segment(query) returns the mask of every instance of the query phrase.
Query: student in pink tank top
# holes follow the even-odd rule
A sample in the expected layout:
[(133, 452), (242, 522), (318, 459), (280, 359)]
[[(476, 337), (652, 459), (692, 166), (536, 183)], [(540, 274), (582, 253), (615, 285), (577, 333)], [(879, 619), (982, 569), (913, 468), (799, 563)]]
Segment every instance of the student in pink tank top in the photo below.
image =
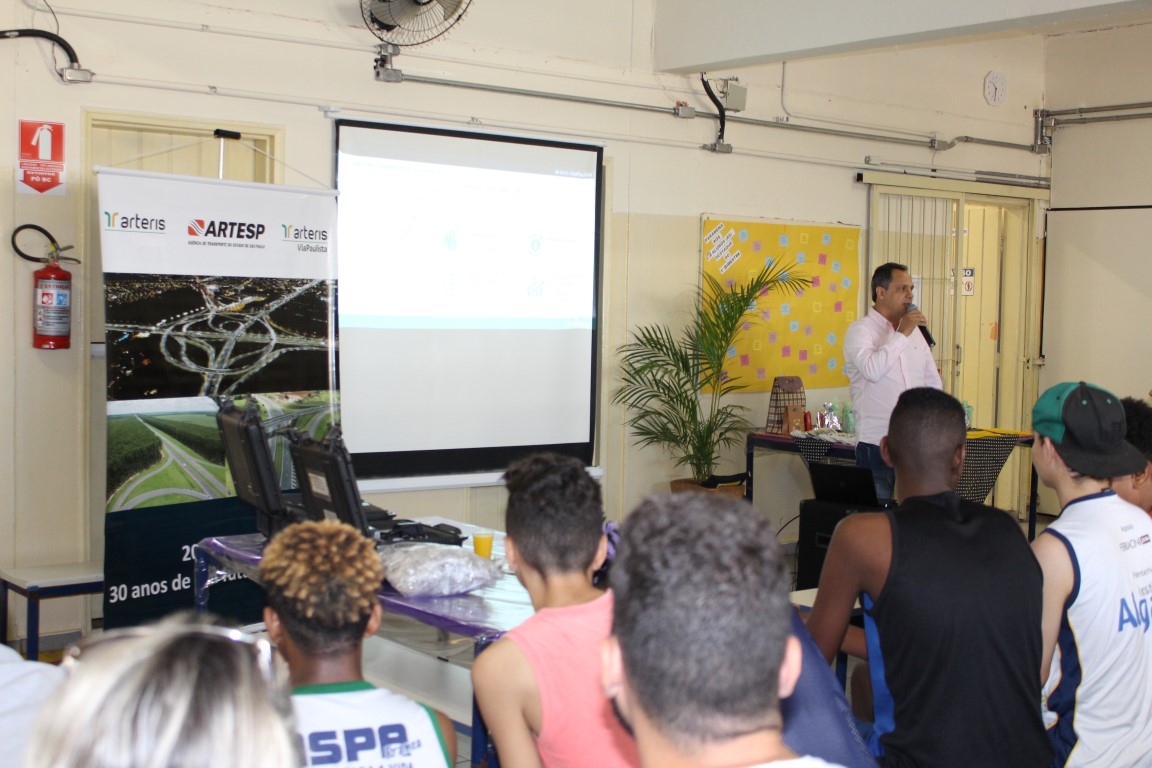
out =
[(593, 586), (592, 576), (605, 560), (607, 544), (602, 532), (603, 511), (599, 486), (577, 459), (542, 453), (514, 463), (504, 475), (508, 491), (505, 550), (508, 563), (527, 590), (537, 613), (476, 657), (472, 672), (475, 696), (505, 768), (634, 767), (640, 764), (635, 744), (616, 719), (600, 685), (600, 644), (611, 633), (612, 595)]

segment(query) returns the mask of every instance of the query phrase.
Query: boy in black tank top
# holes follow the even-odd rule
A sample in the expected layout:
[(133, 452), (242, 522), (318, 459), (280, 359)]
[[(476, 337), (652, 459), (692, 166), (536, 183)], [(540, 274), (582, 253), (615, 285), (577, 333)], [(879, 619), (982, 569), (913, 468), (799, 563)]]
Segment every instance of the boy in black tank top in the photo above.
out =
[[(853, 515), (840, 523), (831, 541), (808, 626), (829, 661), (841, 649), (869, 660), (876, 720), (871, 746), (883, 766), (984, 767), (1024, 768), (1051, 764), (1052, 755), (1040, 713), (1040, 686), (1036, 671), (1041, 651), (1042, 580), (1040, 570), (1017, 523), (1002, 511), (963, 500), (954, 492), (964, 461), (965, 432), (963, 407), (953, 397), (932, 388), (915, 388), (902, 393), (881, 446), (885, 459), (896, 468), (898, 509)], [(855, 600), (865, 608), (865, 630), (848, 627)]]

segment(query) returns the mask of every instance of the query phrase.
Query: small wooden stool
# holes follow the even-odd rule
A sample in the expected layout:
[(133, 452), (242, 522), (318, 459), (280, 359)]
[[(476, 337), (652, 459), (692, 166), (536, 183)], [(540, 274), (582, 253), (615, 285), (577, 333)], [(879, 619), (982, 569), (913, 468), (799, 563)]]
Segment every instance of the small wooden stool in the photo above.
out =
[(0, 643), (7, 643), (8, 599), (9, 588), (27, 599), (27, 626), (26, 659), (38, 661), (39, 649), (39, 630), (40, 600), (77, 595), (102, 593), (104, 586), (104, 570), (102, 561), (23, 567), (0, 568)]

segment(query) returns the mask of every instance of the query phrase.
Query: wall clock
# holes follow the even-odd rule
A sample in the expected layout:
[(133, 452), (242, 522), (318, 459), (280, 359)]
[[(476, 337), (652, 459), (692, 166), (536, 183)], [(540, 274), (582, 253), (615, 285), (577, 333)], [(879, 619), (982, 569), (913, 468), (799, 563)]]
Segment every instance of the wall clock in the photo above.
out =
[(1006, 77), (1003, 73), (995, 71), (990, 71), (986, 76), (984, 80), (984, 98), (989, 105), (996, 106), (1003, 104), (1006, 98), (1007, 84)]

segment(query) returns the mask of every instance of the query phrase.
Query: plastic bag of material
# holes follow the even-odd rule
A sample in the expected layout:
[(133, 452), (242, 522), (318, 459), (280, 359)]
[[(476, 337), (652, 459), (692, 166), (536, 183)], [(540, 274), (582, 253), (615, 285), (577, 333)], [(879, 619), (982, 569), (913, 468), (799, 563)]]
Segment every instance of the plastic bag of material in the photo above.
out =
[(399, 543), (381, 548), (379, 555), (387, 581), (404, 596), (441, 596), (461, 594), (492, 585), (500, 578), (501, 572), (497, 563), (477, 556), (471, 551), (460, 547), (426, 543)]

